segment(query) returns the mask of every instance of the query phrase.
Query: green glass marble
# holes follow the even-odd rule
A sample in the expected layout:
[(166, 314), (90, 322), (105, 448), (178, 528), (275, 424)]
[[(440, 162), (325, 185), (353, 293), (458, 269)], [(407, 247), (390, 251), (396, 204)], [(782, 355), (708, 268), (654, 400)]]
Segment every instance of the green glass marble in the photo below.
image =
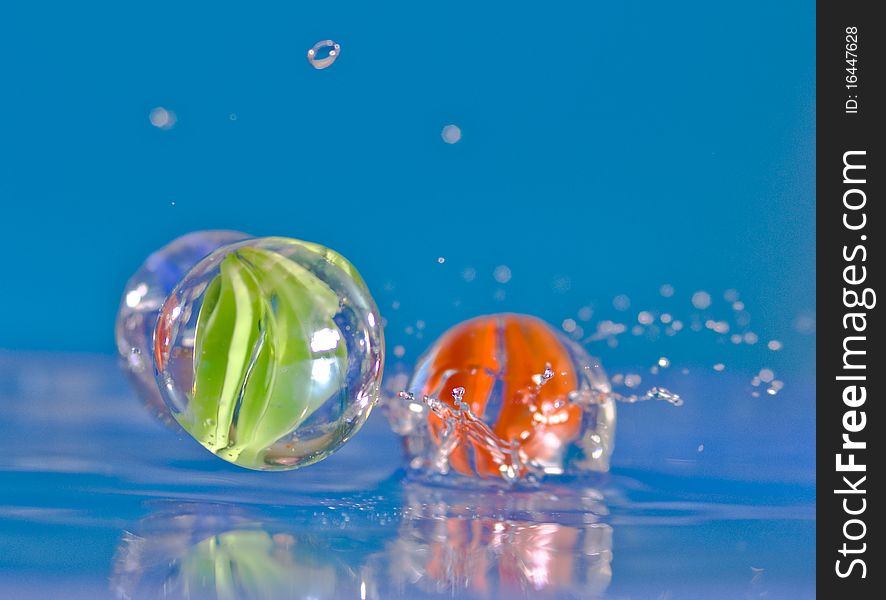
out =
[(351, 264), (338, 253), (315, 244), (284, 238), (258, 238), (223, 247), (202, 261), (175, 288), (163, 306), (154, 337), (158, 384), (174, 419), (203, 446), (225, 460), (252, 469), (292, 469), (316, 462), (332, 453), (363, 425), (377, 399), (383, 363), (383, 336), (376, 307), (364, 282)]

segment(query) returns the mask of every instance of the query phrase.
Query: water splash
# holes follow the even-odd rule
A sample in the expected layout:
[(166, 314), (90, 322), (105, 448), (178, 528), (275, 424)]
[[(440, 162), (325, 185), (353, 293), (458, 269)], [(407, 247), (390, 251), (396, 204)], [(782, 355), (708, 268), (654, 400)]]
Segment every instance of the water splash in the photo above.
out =
[(555, 376), (554, 372), (550, 363), (546, 363), (544, 371), (542, 373), (533, 375), (531, 378), (536, 387), (536, 391), (539, 389), (551, 379)]
[[(423, 395), (422, 401), (441, 421), (443, 426), (439, 433), (439, 440), (431, 460), (434, 471), (444, 475), (449, 473), (449, 458), (455, 450), (464, 443), (475, 443), (488, 451), (491, 458), (498, 467), (502, 477), (509, 484), (514, 483), (527, 474), (527, 468), (533, 465), (524, 465), (520, 458), (519, 441), (508, 442), (499, 437), (482, 419), (475, 414), (464, 400), (465, 389), (461, 386), (452, 390), (454, 408), (433, 396)], [(410, 404), (415, 404), (415, 396), (413, 392), (401, 391), (398, 396)]]
[[(439, 419), (442, 426), (438, 431), (436, 443), (430, 453), (428, 461), (432, 471), (446, 476), (450, 470), (450, 459), (456, 449), (474, 445), (482, 450), (495, 464), (503, 480), (510, 485), (520, 481), (534, 482), (551, 472), (544, 464), (529, 457), (529, 453), (523, 451), (522, 442), (528, 435), (518, 439), (508, 440), (502, 438), (479, 416), (475, 413), (464, 399), (466, 390), (461, 386), (451, 389), (452, 405), (432, 395), (423, 395), (419, 404), (414, 393), (404, 390), (397, 393), (410, 411), (424, 418), (425, 414), (424, 406)], [(598, 390), (590, 394), (571, 393), (557, 408), (581, 403), (603, 405), (613, 400), (628, 403), (647, 401), (665, 401), (675, 406), (680, 406), (684, 403), (680, 396), (664, 388), (654, 387), (642, 394), (624, 395), (608, 390)], [(528, 402), (556, 375), (550, 363), (546, 363), (543, 371), (532, 376), (533, 385), (529, 390)], [(599, 435), (593, 433), (590, 440), (603, 444)], [(540, 427), (542, 420), (534, 423), (535, 428)]]
[(684, 401), (681, 396), (663, 387), (653, 387), (642, 394), (633, 394), (625, 395), (615, 392), (610, 392), (610, 397), (619, 402), (631, 404), (646, 401), (664, 401), (678, 407), (683, 405)]

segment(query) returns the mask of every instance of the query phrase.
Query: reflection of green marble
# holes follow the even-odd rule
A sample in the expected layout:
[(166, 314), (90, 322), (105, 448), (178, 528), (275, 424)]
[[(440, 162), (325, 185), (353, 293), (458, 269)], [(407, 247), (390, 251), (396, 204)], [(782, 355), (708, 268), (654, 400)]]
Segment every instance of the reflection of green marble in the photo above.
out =
[(191, 547), (181, 561), (180, 571), (183, 589), (195, 592), (199, 590), (214, 592), (213, 596), (221, 600), (232, 600), (238, 598), (276, 598), (283, 594), (289, 597), (331, 597), (336, 588), (336, 572), (332, 566), (296, 562), (291, 545), (297, 541), (286, 534), (288, 544), (279, 543), (276, 538), (261, 530), (235, 530), (208, 538)]
[(261, 468), (268, 447), (296, 428), (341, 387), (347, 368), (347, 345), (333, 317), (339, 310), (339, 298), (329, 286), (310, 271), (282, 255), (266, 249), (243, 247), (227, 255), (220, 264), (220, 272), (209, 284), (198, 316), (194, 355), (194, 389), (188, 410), (179, 417), (180, 423), (205, 447), (227, 460), (250, 468)]

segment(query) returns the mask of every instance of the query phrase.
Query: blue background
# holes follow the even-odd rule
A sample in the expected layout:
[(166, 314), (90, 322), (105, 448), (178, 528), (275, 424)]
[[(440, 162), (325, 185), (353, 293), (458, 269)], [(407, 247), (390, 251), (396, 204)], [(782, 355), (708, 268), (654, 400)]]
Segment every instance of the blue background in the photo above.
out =
[[(672, 283), (685, 300), (694, 289), (738, 288), (762, 334), (782, 335), (799, 312), (814, 309), (814, 2), (581, 3), (532, 9), (510, 3), (158, 3), (5, 3), (0, 20), (0, 116), (0, 236), (5, 262), (0, 308), (2, 348), (113, 351), (113, 319), (124, 282), (149, 253), (180, 234), (198, 229), (234, 228), (258, 235), (284, 235), (321, 242), (347, 255), (363, 273), (390, 323), (389, 340), (397, 343), (401, 327), (423, 318), (430, 338), (461, 318), (495, 310), (528, 311), (558, 323), (582, 305), (607, 306), (614, 294), (627, 293), (635, 302), (655, 301), (660, 283)], [(331, 68), (317, 72), (304, 59), (307, 48), (325, 37), (342, 43), (342, 56)], [(812, 373), (813, 339), (806, 337), (784, 349), (786, 368)], [(169, 132), (151, 126), (147, 116), (155, 105), (175, 110), (179, 122)], [(492, 269), (504, 263), (513, 270), (505, 301), (495, 301)], [(460, 125), (464, 138), (456, 145), (443, 144), (439, 130), (448, 123)], [(467, 286), (459, 274), (467, 265), (478, 270), (477, 282)], [(553, 293), (552, 281), (569, 279), (568, 293)]]

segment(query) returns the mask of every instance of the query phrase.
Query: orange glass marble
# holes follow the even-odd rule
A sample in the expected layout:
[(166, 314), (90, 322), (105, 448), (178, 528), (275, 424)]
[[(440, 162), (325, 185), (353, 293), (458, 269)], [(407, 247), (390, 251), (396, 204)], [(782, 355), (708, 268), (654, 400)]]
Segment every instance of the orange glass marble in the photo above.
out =
[(510, 482), (575, 472), (608, 470), (614, 435), (615, 409), (607, 377), (598, 364), (582, 348), (537, 318), (515, 314), (501, 314), (475, 318), (452, 327), (420, 358), (406, 392), (402, 393), (396, 410), (389, 411), (395, 430), (404, 435), (411, 468), (437, 474), (453, 472), (469, 477), (500, 478)]

